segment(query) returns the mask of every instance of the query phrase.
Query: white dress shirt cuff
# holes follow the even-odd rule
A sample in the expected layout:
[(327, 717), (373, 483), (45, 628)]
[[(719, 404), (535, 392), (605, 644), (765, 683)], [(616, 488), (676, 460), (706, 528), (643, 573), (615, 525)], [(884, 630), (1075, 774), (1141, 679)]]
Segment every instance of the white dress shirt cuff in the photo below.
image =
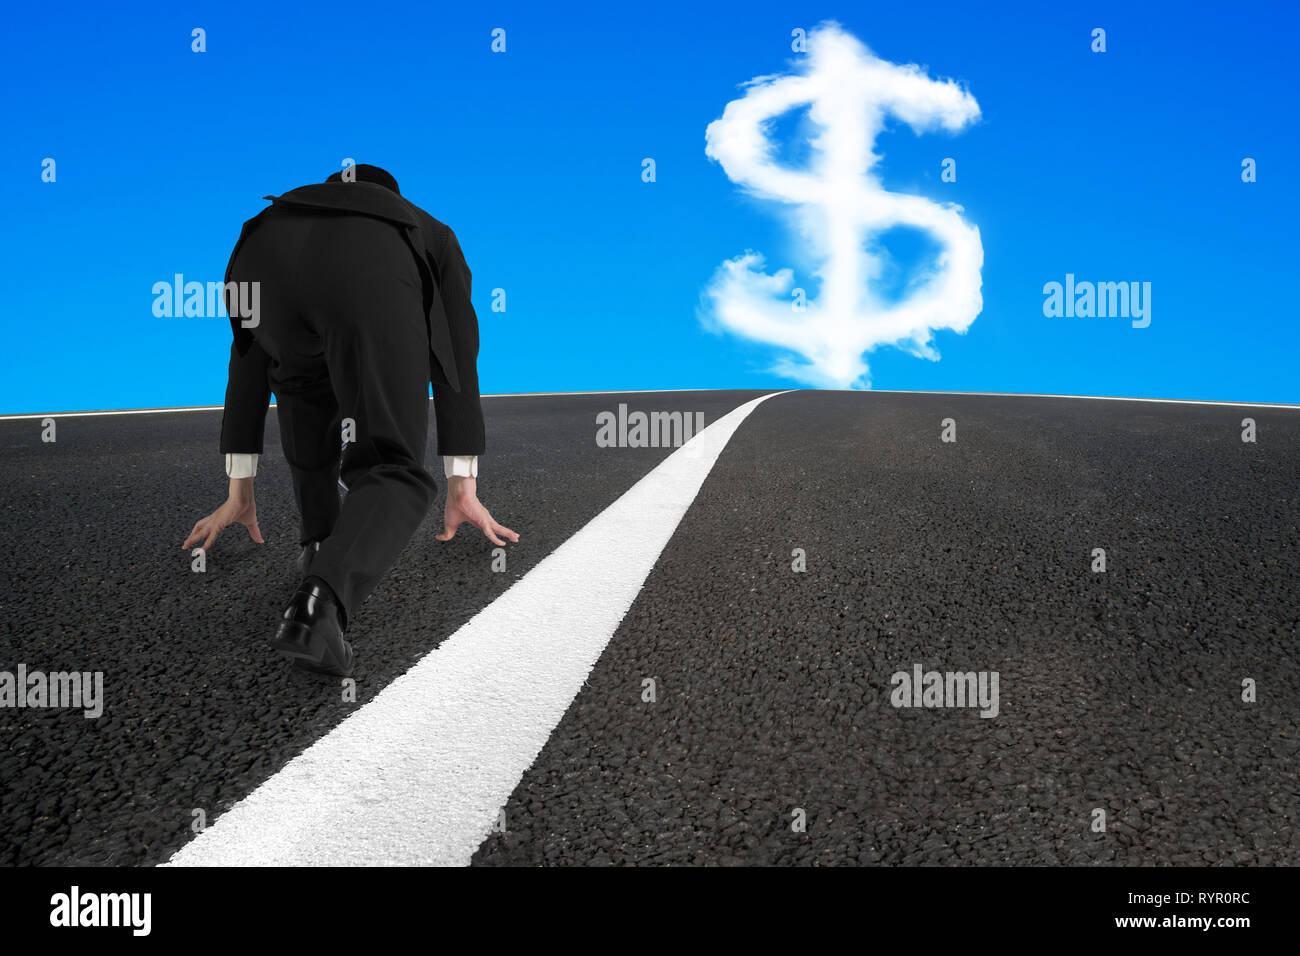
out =
[(229, 478), (240, 478), (255, 477), (257, 469), (258, 454), (234, 453), (226, 453), (226, 472)]
[(446, 478), (457, 477), (477, 477), (477, 456), (444, 456), (444, 474)]

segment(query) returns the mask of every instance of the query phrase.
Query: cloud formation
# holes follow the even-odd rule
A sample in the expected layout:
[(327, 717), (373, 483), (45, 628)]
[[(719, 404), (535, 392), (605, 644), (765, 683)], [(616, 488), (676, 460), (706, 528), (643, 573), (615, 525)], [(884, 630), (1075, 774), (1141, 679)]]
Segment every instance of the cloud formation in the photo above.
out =
[[(807, 50), (792, 74), (754, 77), (706, 130), (706, 155), (720, 163), (727, 176), (754, 196), (787, 204), (821, 286), (817, 299), (808, 298), (804, 312), (793, 309), (794, 272), (787, 268), (767, 275), (762, 254), (751, 250), (722, 264), (703, 291), (704, 315), (728, 331), (793, 352), (777, 364), (776, 372), (816, 386), (840, 388), (870, 385), (864, 354), (883, 344), (895, 344), (921, 357), (938, 360), (930, 339), (937, 328), (964, 332), (980, 312), (983, 252), (978, 229), (961, 218), (961, 206), (884, 190), (874, 169), (880, 159), (873, 146), (888, 113), (899, 118), (919, 133), (934, 131), (956, 133), (980, 117), (977, 101), (953, 80), (932, 80), (916, 64), (898, 65), (882, 60), (831, 20), (809, 32)], [(913, 279), (902, 299), (889, 303), (871, 289), (882, 275), (888, 256), (870, 247), (874, 235), (896, 227), (913, 227), (926, 233), (941, 246), (932, 270)], [(768, 132), (773, 120), (806, 104), (815, 130), (812, 159), (806, 171), (776, 164)]]

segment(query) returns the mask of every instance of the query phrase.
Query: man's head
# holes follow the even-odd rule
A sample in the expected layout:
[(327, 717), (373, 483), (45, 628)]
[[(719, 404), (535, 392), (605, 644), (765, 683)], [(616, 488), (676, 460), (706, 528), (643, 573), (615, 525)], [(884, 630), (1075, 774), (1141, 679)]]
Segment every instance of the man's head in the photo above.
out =
[[(392, 191), (400, 196), (400, 191), (396, 179), (384, 169), (366, 164), (357, 164), (353, 167), (356, 181), (378, 184)], [(329, 176), (325, 182), (343, 182), (342, 171), (338, 171)]]

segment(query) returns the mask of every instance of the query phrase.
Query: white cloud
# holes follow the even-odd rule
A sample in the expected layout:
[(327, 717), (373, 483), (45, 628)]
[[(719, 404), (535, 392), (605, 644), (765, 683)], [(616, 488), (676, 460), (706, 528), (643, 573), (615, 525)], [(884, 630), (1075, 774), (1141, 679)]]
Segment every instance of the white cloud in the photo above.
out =
[[(865, 354), (879, 345), (896, 344), (917, 355), (938, 360), (930, 339), (937, 328), (964, 332), (980, 312), (983, 252), (978, 229), (961, 218), (961, 206), (884, 190), (874, 168), (881, 158), (872, 148), (888, 113), (898, 117), (919, 133), (937, 130), (955, 133), (980, 117), (977, 101), (952, 80), (932, 80), (916, 64), (898, 65), (880, 59), (837, 24), (828, 20), (809, 33), (808, 50), (790, 75), (756, 77), (744, 85), (746, 94), (726, 105), (722, 116), (706, 128), (706, 155), (719, 162), (729, 178), (757, 197), (787, 204), (821, 286), (802, 313), (792, 309), (793, 271), (786, 268), (766, 275), (763, 255), (753, 251), (722, 263), (703, 294), (705, 316), (730, 332), (793, 352), (775, 367), (781, 374), (822, 387), (847, 387), (869, 384)], [(897, 302), (887, 302), (872, 291), (872, 281), (880, 278), (886, 257), (867, 248), (874, 234), (899, 226), (921, 229), (941, 245), (933, 271)], [(767, 131), (773, 119), (807, 104), (815, 130), (812, 159), (806, 171), (776, 164)]]

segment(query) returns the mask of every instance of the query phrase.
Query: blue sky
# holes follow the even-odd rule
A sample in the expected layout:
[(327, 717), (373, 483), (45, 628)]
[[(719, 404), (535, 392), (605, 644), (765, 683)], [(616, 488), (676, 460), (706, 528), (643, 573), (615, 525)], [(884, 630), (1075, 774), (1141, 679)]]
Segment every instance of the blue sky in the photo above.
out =
[[(915, 132), (893, 119), (875, 143), (885, 189), (960, 204), (982, 237), (982, 311), (965, 333), (936, 332), (937, 362), (885, 345), (866, 356), (873, 388), (1039, 392), (1275, 402), (1300, 402), (1297, 322), (1287, 306), (1296, 250), (1295, 6), (1279, 4), (938, 4), (745, 4), (672, 4), (621, 7), (516, 5), (187, 3), (13, 8), (0, 47), (7, 147), (0, 156), (7, 225), (0, 256), (8, 297), (0, 413), (221, 404), (230, 331), (224, 318), (155, 318), (151, 288), (159, 280), (220, 280), (241, 224), (266, 205), (259, 197), (323, 179), (349, 157), (394, 171), (406, 196), (455, 229), (471, 266), (482, 337), (479, 372), (484, 393), (673, 388), (781, 388), (801, 385), (772, 371), (785, 354), (767, 344), (709, 330), (698, 315), (704, 290), (723, 261), (757, 249), (773, 272), (807, 258), (776, 203), (748, 195), (705, 155), (704, 131), (751, 77), (791, 71), (790, 30), (833, 18), (885, 61), (921, 64), (932, 78), (954, 78), (979, 101), (980, 121), (955, 135)], [(1077, 279), (1152, 283), (1152, 324), (1135, 330), (1126, 319), (1045, 318), (1043, 283)], [(904, 241), (895, 251), (905, 272), (927, 248)], [(782, 140), (780, 159), (799, 164), (808, 144)], [(940, 160), (957, 158), (958, 182), (940, 182)], [(207, 53), (191, 53), (191, 28), (207, 30)], [(1107, 30), (1107, 53), (1089, 51), (1092, 28)], [(1258, 182), (1241, 182), (1242, 158), (1258, 161)], [(490, 52), (494, 27), (506, 29), (507, 53)], [(43, 158), (57, 160), (57, 183), (41, 182)], [(642, 182), (642, 158), (655, 158), (657, 182)], [(493, 288), (506, 290), (506, 312), (491, 311)], [(780, 121), (777, 136), (798, 137), (799, 123)]]

